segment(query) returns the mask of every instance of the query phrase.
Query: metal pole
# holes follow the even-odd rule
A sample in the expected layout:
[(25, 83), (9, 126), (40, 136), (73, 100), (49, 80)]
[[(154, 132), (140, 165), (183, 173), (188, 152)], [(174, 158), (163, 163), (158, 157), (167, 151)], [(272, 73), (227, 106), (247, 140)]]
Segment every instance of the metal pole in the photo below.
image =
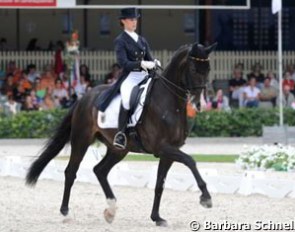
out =
[(283, 93), (282, 84), (283, 82), (282, 77), (283, 73), (282, 62), (282, 9), (280, 9), (278, 13), (278, 57), (279, 75), (279, 103), (280, 101), (279, 108), (280, 120), (279, 125), (282, 126), (284, 125), (283, 112), (283, 103), (282, 105)]
[(20, 50), (20, 9), (16, 9), (16, 49), (19, 50)]
[[(195, 32), (194, 36), (195, 34), (194, 42), (198, 42), (198, 43), (200, 42), (199, 31), (199, 12), (196, 8), (196, 10), (194, 10), (194, 14), (195, 26)], [(195, 0), (195, 5), (199, 5), (199, 0)]]

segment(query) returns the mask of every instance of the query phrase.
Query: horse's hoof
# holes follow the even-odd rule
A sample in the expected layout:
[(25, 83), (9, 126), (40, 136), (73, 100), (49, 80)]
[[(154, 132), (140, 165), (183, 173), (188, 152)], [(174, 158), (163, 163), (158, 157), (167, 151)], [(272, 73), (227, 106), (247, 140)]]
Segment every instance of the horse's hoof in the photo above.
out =
[(156, 226), (163, 227), (168, 227), (168, 224), (166, 220), (159, 220), (161, 221), (156, 221)]
[(107, 208), (107, 209), (104, 210), (104, 216), (105, 220), (109, 223), (112, 223), (114, 219), (115, 215), (115, 212), (114, 211)]
[(69, 211), (68, 207), (61, 207), (60, 211), (63, 216), (67, 216)]
[(202, 199), (201, 197), (200, 204), (205, 208), (212, 208), (212, 204), (213, 206), (212, 201), (211, 199)]

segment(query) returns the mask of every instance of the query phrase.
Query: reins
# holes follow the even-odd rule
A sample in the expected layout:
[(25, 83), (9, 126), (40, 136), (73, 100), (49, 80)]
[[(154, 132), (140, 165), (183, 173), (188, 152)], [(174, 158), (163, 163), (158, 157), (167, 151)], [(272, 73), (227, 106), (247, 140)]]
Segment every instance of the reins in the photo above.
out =
[[(159, 80), (161, 80), (163, 84), (170, 92), (178, 97), (184, 101), (187, 101), (189, 94), (190, 96), (190, 91), (183, 88), (177, 85), (171, 81), (167, 79), (167, 78), (160, 74), (156, 71), (155, 73), (155, 75), (159, 77)], [(186, 97), (184, 97), (175, 92), (171, 87), (172, 86), (182, 92)], [(163, 68), (159, 66), (157, 66), (156, 70), (158, 69), (161, 69), (159, 70), (163, 71)]]
[[(186, 89), (179, 86), (162, 75), (157, 72), (158, 68), (159, 69), (163, 72), (163, 68), (161, 66), (157, 66), (155, 71), (155, 75), (159, 77), (163, 84), (170, 92), (184, 101), (187, 101), (189, 97), (189, 96), (193, 95), (191, 93), (192, 90), (197, 89), (206, 89), (206, 86), (204, 85), (194, 86), (190, 88)], [(210, 60), (209, 58), (205, 59), (197, 58), (198, 57), (189, 56), (189, 58), (200, 62), (206, 62)], [(180, 95), (171, 88), (171, 86), (177, 89), (183, 93), (186, 97), (184, 97)], [(188, 82), (190, 82), (188, 78), (186, 75), (187, 81)]]

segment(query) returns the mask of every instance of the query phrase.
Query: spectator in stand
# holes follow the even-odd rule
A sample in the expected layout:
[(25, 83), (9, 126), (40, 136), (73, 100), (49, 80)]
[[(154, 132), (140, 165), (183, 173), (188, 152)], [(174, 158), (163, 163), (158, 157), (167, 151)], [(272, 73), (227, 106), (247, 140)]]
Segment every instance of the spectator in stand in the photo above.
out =
[(42, 89), (46, 89), (49, 88), (53, 89), (55, 85), (56, 75), (54, 72), (53, 67), (51, 65), (47, 65), (44, 69), (44, 73), (41, 76), (41, 83)]
[(80, 83), (79, 83), (75, 86), (74, 90), (76, 94), (78, 99), (81, 99), (82, 97), (86, 92), (86, 89), (88, 85), (89, 87), (89, 82), (86, 81), (84, 76), (82, 74), (80, 77)]
[(35, 64), (31, 64), (27, 66), (28, 79), (32, 84), (34, 83), (36, 78), (40, 77), (40, 75), (36, 70), (36, 66)]
[(121, 69), (119, 64), (116, 63), (112, 65), (111, 70), (105, 77), (104, 83), (106, 84), (110, 84), (115, 82), (120, 76), (122, 71), (122, 69)]
[(21, 77), (19, 83), (21, 83), (23, 88), (24, 88), (26, 92), (28, 92), (32, 89), (32, 85), (28, 78), (28, 75), (26, 71), (22, 71)]
[(265, 76), (264, 75), (262, 72), (262, 66), (258, 63), (257, 63), (252, 67), (252, 71), (249, 75), (248, 73), (248, 80), (249, 82), (252, 77), (255, 77), (257, 86), (260, 90), (263, 85)]
[(88, 66), (86, 64), (82, 64), (81, 66), (80, 64), (80, 76), (84, 76), (85, 77), (85, 81), (89, 82), (90, 84), (91, 82), (91, 75), (90, 75)]
[(19, 82), (21, 74), (21, 70), (20, 69), (16, 67), (16, 65), (15, 61), (10, 61), (7, 66), (6, 73), (7, 75), (10, 74), (13, 76), (13, 83), (16, 84)]
[(50, 87), (46, 89), (46, 93), (43, 101), (40, 106), (40, 108), (44, 110), (48, 110), (53, 109), (57, 107), (55, 104), (52, 94), (53, 92), (51, 88)]
[(37, 109), (39, 109), (39, 103), (37, 98), (36, 93), (34, 89), (33, 88), (30, 92), (30, 95), (33, 106)]
[(247, 107), (251, 108), (254, 107), (258, 107), (259, 103), (260, 93), (260, 89), (256, 87), (256, 80), (255, 76), (252, 76), (249, 81), (249, 85), (248, 86), (244, 88), (244, 106)]
[(270, 80), (270, 85), (275, 88), (278, 93), (279, 89), (279, 83), (277, 79), (275, 74), (271, 71), (269, 71), (266, 76), (266, 78), (269, 78)]
[(236, 105), (234, 104), (235, 100), (237, 102), (239, 106), (242, 106), (242, 101), (241, 101), (243, 94), (243, 89), (246, 84), (246, 80), (244, 78), (243, 80), (242, 71), (240, 68), (235, 68), (233, 72), (233, 76), (232, 77), (229, 81), (229, 88), (230, 99), (231, 105)]
[(10, 116), (17, 114), (20, 110), (20, 106), (14, 99), (12, 95), (10, 95), (9, 94), (8, 99), (6, 103), (4, 103), (4, 111), (5, 115)]
[(58, 106), (65, 108), (66, 108), (67, 104), (69, 100), (69, 96), (67, 91), (62, 87), (62, 81), (59, 79), (57, 79), (55, 83), (55, 88), (53, 90), (52, 95), (54, 99), (55, 105)]
[(15, 85), (13, 81), (13, 74), (11, 73), (10, 72), (7, 76), (4, 86), (3, 90), (3, 94), (8, 95), (13, 95), (14, 89), (15, 89)]
[(35, 105), (31, 96), (32, 95), (28, 95), (25, 97), (25, 101), (23, 105), (22, 110), (27, 111), (29, 111), (38, 110), (38, 109), (37, 105)]
[[(290, 108), (291, 108), (295, 109), (295, 99), (294, 95), (290, 92), (290, 87), (289, 85), (285, 85), (284, 87), (283, 85), (283, 94), (282, 103), (283, 107)], [(280, 100), (278, 96), (276, 100), (276, 105), (279, 106), (280, 102)]]
[(26, 95), (27, 95), (27, 93), (24, 87), (23, 86), (22, 82), (21, 80), (15, 88), (14, 87), (13, 94), (13, 98), (14, 100), (22, 105), (24, 104)]
[(285, 72), (283, 82), (283, 86), (289, 85), (288, 86), (290, 87), (290, 91), (294, 94), (295, 94), (294, 89), (294, 84), (295, 84), (294, 80), (291, 79), (291, 74), (289, 72)]
[(209, 109), (221, 111), (221, 110), (228, 111), (230, 110), (229, 101), (227, 96), (223, 95), (223, 93), (222, 89), (218, 89), (215, 96), (214, 97), (209, 105)]
[(293, 64), (289, 64), (288, 66), (287, 64), (286, 71), (290, 73), (291, 77), (292, 80), (295, 81), (295, 74), (294, 65)]
[(276, 89), (272, 86), (270, 84), (270, 78), (265, 78), (264, 85), (261, 90), (259, 97), (260, 103), (259, 102), (259, 107), (264, 108), (272, 108), (275, 106), (276, 102), (277, 93)]
[(43, 101), (46, 94), (46, 89), (41, 86), (41, 82), (40, 78), (36, 78), (34, 85), (34, 88), (33, 89), (35, 93), (38, 104), (41, 104)]

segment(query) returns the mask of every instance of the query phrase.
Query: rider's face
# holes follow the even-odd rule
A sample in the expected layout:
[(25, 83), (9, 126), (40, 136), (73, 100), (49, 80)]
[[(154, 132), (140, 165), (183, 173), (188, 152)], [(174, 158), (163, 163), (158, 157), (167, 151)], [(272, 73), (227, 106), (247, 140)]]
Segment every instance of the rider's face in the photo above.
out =
[(125, 18), (127, 19), (122, 19), (121, 22), (123, 23), (124, 27), (125, 30), (130, 31), (132, 32), (136, 30), (137, 26), (137, 18)]

